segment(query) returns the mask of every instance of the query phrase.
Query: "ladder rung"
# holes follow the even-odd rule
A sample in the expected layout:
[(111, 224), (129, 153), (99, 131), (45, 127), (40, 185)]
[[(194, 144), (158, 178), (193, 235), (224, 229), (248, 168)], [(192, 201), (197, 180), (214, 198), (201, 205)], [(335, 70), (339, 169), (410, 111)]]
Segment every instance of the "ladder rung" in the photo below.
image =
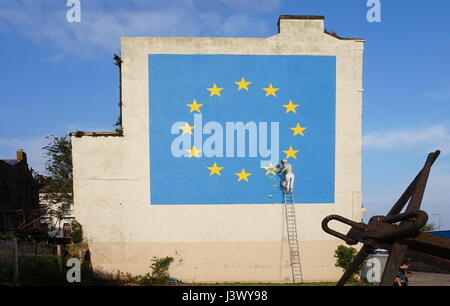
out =
[(295, 207), (295, 203), (294, 194), (290, 193), (286, 194), (285, 192), (284, 196), (285, 204), (286, 229), (288, 238), (288, 244), (292, 271), (294, 284), (296, 282), (302, 282), (302, 274), (300, 262), (300, 254), (297, 236), (296, 214)]

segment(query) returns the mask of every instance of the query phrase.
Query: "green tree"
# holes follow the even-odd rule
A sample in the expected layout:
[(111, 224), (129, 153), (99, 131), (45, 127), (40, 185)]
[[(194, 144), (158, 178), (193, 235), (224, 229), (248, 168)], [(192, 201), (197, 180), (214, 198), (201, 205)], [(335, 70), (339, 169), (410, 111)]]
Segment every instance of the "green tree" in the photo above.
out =
[(72, 159), (72, 149), (70, 137), (66, 136), (62, 137), (57, 137), (53, 136), (46, 137), (49, 139), (49, 144), (43, 148), (46, 159), (45, 168), (45, 174), (42, 178), (44, 185), (42, 203), (48, 215), (53, 219), (57, 220), (56, 224), (65, 217), (73, 201), (73, 182)]
[[(356, 249), (351, 247), (347, 247), (343, 245), (339, 245), (335, 251), (334, 258), (335, 256), (336, 260), (335, 266), (340, 267), (345, 270), (349, 268), (351, 263), (354, 259), (358, 251)], [(362, 266), (361, 266), (355, 274), (359, 274), (360, 269), (361, 271)]]

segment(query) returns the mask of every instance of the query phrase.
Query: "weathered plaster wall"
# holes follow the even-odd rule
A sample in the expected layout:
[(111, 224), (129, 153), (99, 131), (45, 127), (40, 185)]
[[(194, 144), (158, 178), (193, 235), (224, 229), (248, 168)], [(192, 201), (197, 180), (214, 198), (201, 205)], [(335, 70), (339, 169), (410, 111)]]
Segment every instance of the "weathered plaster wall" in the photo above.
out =
[[(238, 281), (264, 281), (279, 282), (291, 280), (291, 276), (282, 205), (149, 205), (149, 157), (148, 70), (148, 54), (247, 54), (270, 55), (334, 55), (337, 60), (336, 93), (336, 145), (335, 204), (303, 204), (296, 207), (301, 259), (305, 281), (336, 280), (342, 272), (334, 266), (333, 251), (341, 242), (324, 233), (320, 226), (322, 218), (330, 214), (339, 214), (358, 221), (362, 219), (361, 170), (362, 61), (363, 41), (339, 39), (324, 32), (324, 20), (280, 19), (280, 34), (265, 38), (150, 37), (123, 37), (121, 41), (124, 137), (72, 137), (73, 150), (75, 213), (89, 242), (94, 266), (112, 272), (120, 271), (141, 274), (147, 272), (151, 256), (174, 256), (176, 261), (171, 270), (172, 275), (187, 282)], [(344, 227), (336, 225), (337, 230), (346, 231)]]

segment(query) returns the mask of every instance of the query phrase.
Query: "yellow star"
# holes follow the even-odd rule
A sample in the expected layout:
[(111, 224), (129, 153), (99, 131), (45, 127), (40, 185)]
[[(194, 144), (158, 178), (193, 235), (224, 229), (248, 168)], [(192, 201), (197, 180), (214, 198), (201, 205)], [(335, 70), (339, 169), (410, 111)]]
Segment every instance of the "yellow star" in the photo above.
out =
[(294, 157), (292, 158), (296, 159), (296, 153), (300, 152), (297, 150), (293, 150), (292, 146), (290, 146), (289, 150), (284, 151), (282, 152), (286, 153), (286, 159), (291, 158), (289, 157)]
[(290, 99), (289, 104), (285, 105), (282, 106), (286, 108), (286, 113), (288, 113), (292, 111), (292, 112), (296, 113), (296, 108), (300, 105), (296, 105), (292, 103), (292, 99), (291, 101)]
[(289, 128), (294, 131), (293, 137), (294, 136), (300, 134), (301, 136), (305, 136), (304, 135), (303, 131), (308, 128), (304, 127), (301, 127), (299, 123), (297, 123), (296, 127), (292, 128)]
[(188, 134), (193, 135), (192, 130), (193, 128), (194, 130), (195, 126), (190, 126), (186, 121), (185, 126), (180, 127), (178, 128), (183, 130), (183, 134), (181, 135)]
[(248, 85), (252, 83), (253, 82), (246, 82), (244, 78), (243, 76), (240, 82), (235, 82), (235, 84), (239, 86), (237, 90), (240, 91), (238, 90), (244, 89), (248, 91)]
[(214, 165), (211, 167), (207, 167), (211, 172), (210, 171), (210, 176), (214, 174), (216, 174), (220, 176), (221, 175), (220, 171), (224, 168), (222, 167), (218, 167), (216, 163), (214, 161)]
[(264, 88), (262, 89), (266, 91), (266, 95), (265, 95), (266, 97), (270, 95), (277, 97), (276, 96), (276, 91), (280, 90), (278, 89), (280, 88), (275, 88), (271, 85), (273, 84), (271, 82), (268, 88)]
[(196, 100), (194, 99), (192, 104), (187, 104), (188, 107), (190, 107), (190, 111), (188, 112), (198, 111), (196, 112), (201, 112), (200, 107), (204, 105), (202, 104), (198, 104)]
[(210, 91), (210, 97), (214, 95), (221, 96), (220, 91), (224, 89), (222, 88), (218, 88), (215, 82), (212, 88), (208, 88), (206, 89)]
[(248, 182), (248, 177), (249, 175), (250, 177), (251, 173), (247, 173), (246, 174), (245, 169), (241, 169), (243, 170), (239, 173), (235, 173), (239, 178), (238, 177), (238, 182), (242, 180), (244, 180)]
[(185, 151), (189, 152), (189, 156), (188, 156), (189, 158), (194, 157), (200, 158), (199, 153), (203, 150), (196, 149), (194, 145), (192, 148), (193, 149), (187, 150)]
[(266, 167), (261, 167), (266, 170), (266, 171), (265, 175), (269, 175), (270, 174), (274, 175), (276, 174), (275, 171), (275, 166), (271, 163)]

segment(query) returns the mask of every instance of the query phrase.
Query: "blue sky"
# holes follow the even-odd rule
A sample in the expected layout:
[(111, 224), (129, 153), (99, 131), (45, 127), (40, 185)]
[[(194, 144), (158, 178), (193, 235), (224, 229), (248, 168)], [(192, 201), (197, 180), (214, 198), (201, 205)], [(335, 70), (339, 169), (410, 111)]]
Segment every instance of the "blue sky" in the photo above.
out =
[(0, 0), (0, 56), (2, 60), (0, 74), (0, 158), (13, 158), (18, 147), (28, 151), (31, 166), (38, 170), (44, 169), (40, 148), (46, 144), (45, 136), (53, 134), (58, 136), (74, 130), (98, 131), (112, 130), (118, 115), (118, 74), (112, 60), (112, 53), (119, 53), (119, 37), (123, 35), (160, 36), (193, 36), (266, 37), (277, 33), (276, 22), (280, 14), (325, 15), (326, 28), (344, 37), (361, 37), (365, 39), (363, 129), (364, 138), (363, 167), (364, 206), (368, 208), (365, 219), (376, 214), (384, 214), (410, 182), (422, 165), (428, 152), (440, 148), (443, 152), (433, 168), (422, 206), (429, 214), (432, 222), (437, 223), (440, 213), (442, 229), (450, 229), (450, 77), (450, 40), (448, 35), (450, 2), (446, 0), (412, 1), (402, 0), (394, 1), (382, 0), (382, 23), (369, 23), (366, 19), (366, 0), (341, 1), (325, 0), (81, 0), (81, 23), (68, 23), (65, 18), (67, 10), (64, 0)]

